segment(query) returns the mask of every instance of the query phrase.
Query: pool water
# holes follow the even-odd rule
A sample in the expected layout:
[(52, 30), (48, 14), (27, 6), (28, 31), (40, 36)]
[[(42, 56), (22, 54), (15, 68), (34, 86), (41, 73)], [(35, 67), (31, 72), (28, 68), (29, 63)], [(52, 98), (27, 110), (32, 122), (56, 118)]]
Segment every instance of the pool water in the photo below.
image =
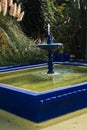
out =
[(25, 89), (37, 92), (40, 92), (53, 89), (62, 87), (67, 86), (68, 86), (79, 83), (87, 81), (87, 67), (76, 66), (62, 65), (55, 65), (55, 71), (56, 73), (52, 75), (48, 75), (46, 74), (47, 72), (47, 67), (44, 67), (29, 69), (13, 71), (13, 72), (0, 73), (0, 83), (3, 84), (9, 85), (11, 86)]

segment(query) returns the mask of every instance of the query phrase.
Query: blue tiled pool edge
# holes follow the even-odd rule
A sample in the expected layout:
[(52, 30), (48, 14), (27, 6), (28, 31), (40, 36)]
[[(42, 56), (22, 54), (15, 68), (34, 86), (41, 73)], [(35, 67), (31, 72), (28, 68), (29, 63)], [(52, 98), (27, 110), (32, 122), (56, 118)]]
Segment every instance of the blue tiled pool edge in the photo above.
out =
[[(64, 114), (72, 112), (80, 109), (85, 108), (87, 107), (87, 82), (82, 82), (84, 83), (76, 84), (71, 86), (67, 86), (63, 88), (57, 89), (52, 90), (39, 93), (37, 93), (20, 89), (11, 87), (10, 86), (6, 86), (2, 84), (0, 84), (0, 108), (15, 114), (27, 119), (28, 119), (35, 122), (40, 122), (51, 119), (52, 118), (60, 116)], [(20, 67), (19, 69), (21, 69)]]

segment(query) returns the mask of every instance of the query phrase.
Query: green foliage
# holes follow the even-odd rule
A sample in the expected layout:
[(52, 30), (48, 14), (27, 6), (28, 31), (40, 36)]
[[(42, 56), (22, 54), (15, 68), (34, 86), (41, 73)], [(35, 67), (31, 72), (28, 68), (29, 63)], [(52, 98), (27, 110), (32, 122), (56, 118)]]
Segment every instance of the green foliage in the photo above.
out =
[(64, 44), (65, 52), (67, 52), (70, 48), (70, 46), (73, 36), (72, 32), (73, 34), (71, 27), (71, 10), (70, 12), (71, 6), (69, 6), (73, 3), (72, 2), (68, 0), (68, 1), (65, 0), (61, 1), (62, 0), (58, 1), (58, 10), (56, 18), (57, 19), (57, 23), (53, 26), (52, 31), (54, 37), (54, 41), (57, 42), (62, 42)]
[(23, 4), (25, 8), (25, 13), (24, 22), (24, 26), (26, 27), (28, 35), (33, 37), (36, 38), (44, 34), (45, 32), (46, 34), (47, 28), (47, 24), (50, 23), (51, 23), (52, 26), (56, 21), (55, 15), (56, 11), (55, 0), (26, 0)]
[(0, 51), (5, 49), (8, 43), (8, 39), (7, 36), (2, 28), (0, 28)]
[(74, 49), (73, 47), (75, 46), (73, 46), (75, 43), (74, 44), (75, 40), (74, 42), (75, 37), (79, 31), (80, 27), (79, 22), (79, 12), (77, 6), (74, 2), (75, 1), (67, 0), (62, 0), (64, 1), (59, 0), (58, 3), (58, 11), (57, 18), (57, 22), (53, 28), (52, 29), (53, 35), (54, 33), (54, 38), (56, 42), (62, 42), (64, 45), (64, 52), (67, 53), (72, 53), (70, 54), (74, 53)]
[(6, 35), (8, 40), (8, 43), (5, 49), (4, 50), (0, 50), (0, 65), (4, 65), (19, 64), (34, 63), (39, 62), (44, 60), (45, 56), (42, 50), (40, 53), (40, 49), (39, 49), (36, 47), (37, 41), (35, 41), (27, 37), (26, 36), (23, 32), (21, 28), (17, 22), (13, 19), (9, 17), (2, 17), (2, 19), (0, 19), (0, 27), (2, 28)]
[(65, 52), (67, 52), (71, 54), (73, 54), (77, 57), (75, 58), (82, 59), (80, 58), (84, 59), (85, 57), (86, 49), (85, 49), (87, 45), (86, 46), (87, 42), (87, 15), (86, 17), (87, 13), (87, 1), (85, 0), (80, 0), (78, 4), (78, 0), (57, 0), (58, 6), (57, 23), (52, 29), (53, 35), (54, 33), (54, 38), (56, 42), (62, 42), (64, 44), (64, 48)]

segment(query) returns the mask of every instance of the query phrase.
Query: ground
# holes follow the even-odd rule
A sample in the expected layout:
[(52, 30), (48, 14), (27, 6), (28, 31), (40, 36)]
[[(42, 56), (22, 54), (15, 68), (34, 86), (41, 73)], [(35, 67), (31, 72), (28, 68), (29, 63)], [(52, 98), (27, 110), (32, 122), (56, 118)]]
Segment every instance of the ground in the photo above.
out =
[(16, 130), (14, 129), (19, 130), (54, 130), (52, 129), (56, 130), (60, 129), (58, 130), (87, 130), (87, 108), (85, 109), (84, 109), (74, 112), (70, 114), (65, 115), (51, 120), (41, 123), (37, 124), (22, 118), (10, 113), (0, 109), (0, 130)]

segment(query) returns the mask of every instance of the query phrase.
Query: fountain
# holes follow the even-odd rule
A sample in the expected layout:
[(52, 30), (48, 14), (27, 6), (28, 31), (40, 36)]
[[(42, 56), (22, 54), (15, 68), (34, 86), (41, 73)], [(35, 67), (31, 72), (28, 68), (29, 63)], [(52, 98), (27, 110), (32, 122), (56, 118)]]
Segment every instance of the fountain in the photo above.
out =
[(39, 44), (36, 46), (40, 48), (48, 51), (48, 70), (47, 74), (53, 74), (54, 73), (54, 69), (53, 56), (53, 52), (59, 48), (59, 47), (63, 45), (62, 43), (52, 43), (52, 37), (50, 31), (50, 24), (48, 24), (48, 38), (47, 43)]
[[(75, 77), (71, 75), (63, 77), (63, 81), (64, 79), (66, 84), (70, 80), (70, 84), (66, 86), (66, 85), (62, 84), (62, 88), (57, 88), (56, 86), (53, 90), (53, 86), (54, 82), (51, 86), (51, 84), (47, 78), (45, 79), (43, 75), (41, 77), (41, 72), (38, 76), (38, 71), (37, 67), (40, 67), (44, 65), (40, 64), (38, 65), (24, 65), (8, 66), (0, 67), (0, 71), (1, 75), (0, 76), (0, 109), (2, 109), (9, 112), (24, 118), (32, 121), (38, 123), (57, 117), (76, 111), (87, 107), (87, 79), (87, 75), (86, 70), (87, 72), (87, 66), (83, 66), (79, 64), (78, 71), (74, 71), (75, 76), (76, 74), (76, 78), (75, 80)], [(48, 51), (48, 72), (46, 72), (54, 77), (56, 77), (52, 74), (54, 74), (53, 52), (54, 51), (63, 45), (60, 43), (52, 43), (52, 37), (50, 33), (50, 26), (48, 23), (48, 38), (47, 43), (43, 44), (38, 44), (38, 48), (39, 47)], [(37, 87), (42, 90), (42, 88), (47, 87), (51, 89), (49, 90), (47, 89), (41, 92), (34, 90), (33, 92), (30, 88), (37, 88)], [(77, 80), (76, 79), (82, 79), (81, 80), (81, 82), (71, 85), (71, 81)], [(24, 88), (17, 88), (14, 84), (14, 82), (17, 86), (17, 80), (18, 78), (18, 83), (21, 87), (23, 84)], [(55, 85), (60, 87), (59, 81), (59, 80), (56, 80)], [(30, 86), (30, 87), (29, 90), (25, 89), (25, 85)], [(37, 71), (34, 71), (36, 67)], [(30, 82), (28, 82), (29, 80), (29, 76), (30, 78)], [(2, 73), (1, 72), (5, 72), (7, 73)], [(80, 74), (80, 70), (81, 68), (81, 72)], [(70, 79), (68, 79), (68, 77), (70, 77)], [(27, 79), (26, 83), (25, 79)], [(62, 82), (62, 80), (60, 80), (60, 82)], [(32, 85), (34, 82), (34, 86)], [(75, 66), (75, 64), (72, 65)], [(66, 72), (67, 71), (63, 72), (66, 73)], [(58, 76), (61, 77), (61, 75)], [(41, 70), (42, 72), (42, 67)], [(18, 70), (16, 71), (13, 70)], [(7, 71), (12, 71), (10, 72)]]

